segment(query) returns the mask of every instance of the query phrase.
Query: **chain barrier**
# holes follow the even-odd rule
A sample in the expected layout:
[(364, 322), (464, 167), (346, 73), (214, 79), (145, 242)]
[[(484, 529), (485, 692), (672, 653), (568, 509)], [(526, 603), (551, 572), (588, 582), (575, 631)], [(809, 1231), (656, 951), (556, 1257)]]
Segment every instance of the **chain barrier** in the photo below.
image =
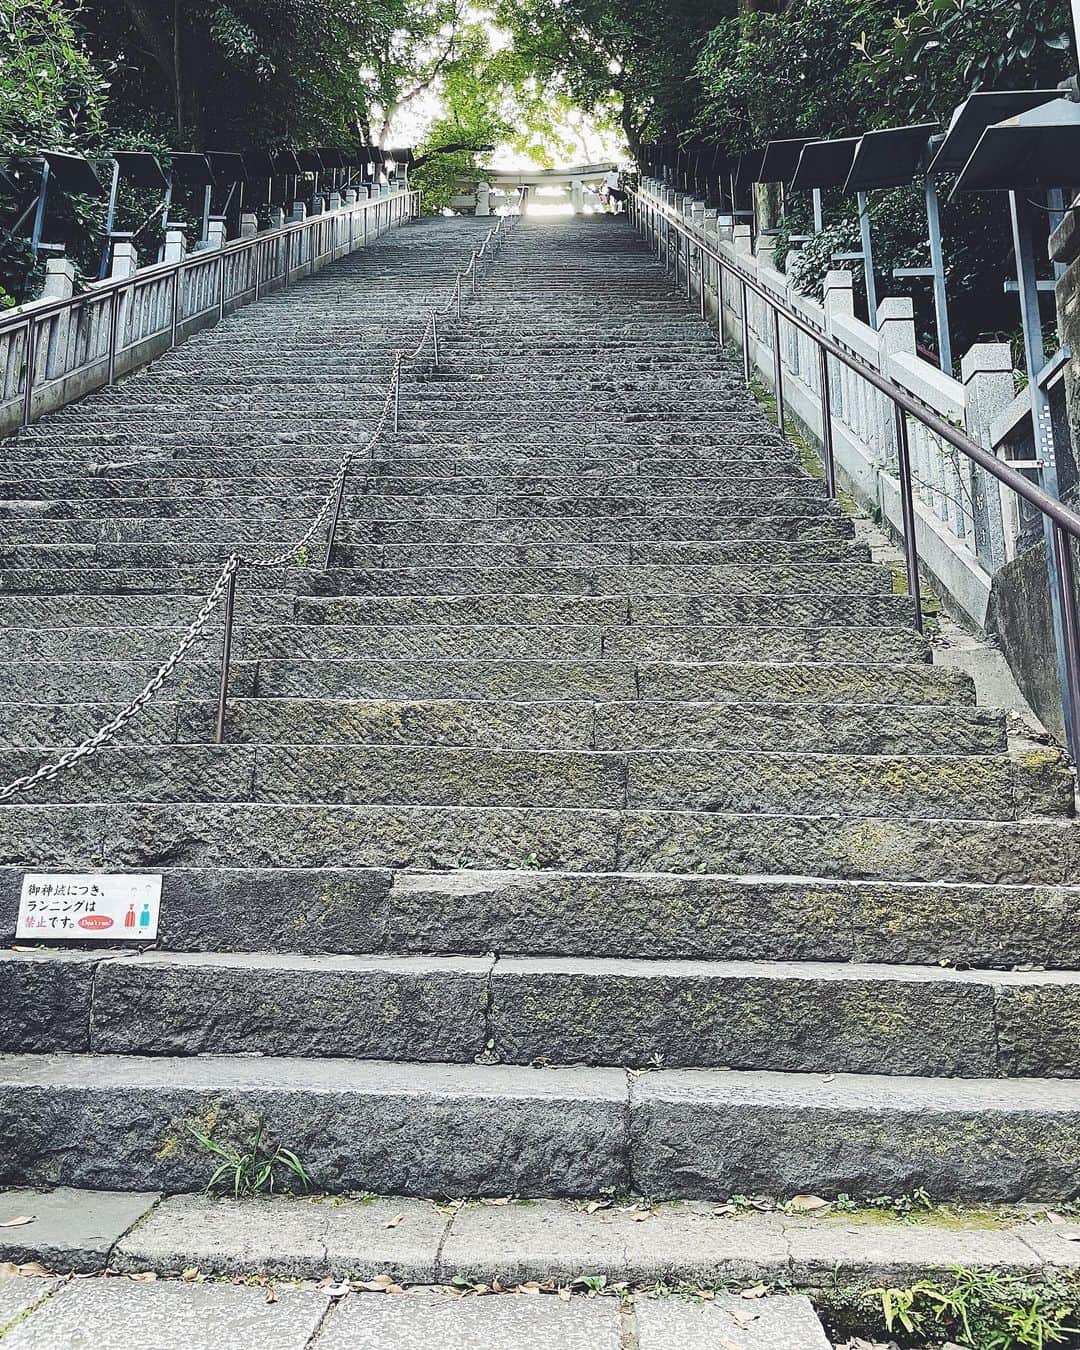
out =
[(438, 314), (447, 314), (456, 306), (461, 313), (461, 289), (464, 278), (472, 274), (474, 295), (476, 268), (488, 249), (508, 239), (520, 209), (524, 194), (519, 191), (515, 213), (500, 217), (464, 270), (458, 272), (449, 303), (441, 310), (430, 310), (418, 343), (411, 351), (396, 350), (384, 400), (372, 433), (360, 451), (350, 449), (342, 454), (332, 484), (304, 535), (285, 550), (270, 557), (238, 551), (231, 553), (194, 619), (190, 623), (176, 647), (134, 699), (84, 741), (55, 760), (0, 787), (0, 804), (38, 784), (51, 782), (68, 769), (91, 756), (114, 739), (157, 694), (201, 634), (223, 599), (227, 600), (215, 742), (223, 744), (225, 703), (227, 698), (236, 579), (242, 568), (261, 569), (280, 567), (296, 560), (333, 512), (325, 556), (325, 566), (329, 568), (349, 469), (356, 459), (370, 456), (392, 417), (394, 432), (399, 430), (399, 399), (403, 364), (417, 360), (430, 338), (433, 346), (433, 365), (437, 369), (439, 357)]

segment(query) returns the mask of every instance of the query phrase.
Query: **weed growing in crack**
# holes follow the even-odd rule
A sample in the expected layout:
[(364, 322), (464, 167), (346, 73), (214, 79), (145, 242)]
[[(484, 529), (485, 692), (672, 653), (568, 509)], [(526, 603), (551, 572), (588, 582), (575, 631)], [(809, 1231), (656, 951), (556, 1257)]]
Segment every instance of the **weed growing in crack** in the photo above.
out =
[(273, 1193), (278, 1175), (282, 1172), (299, 1183), (305, 1192), (311, 1188), (311, 1179), (299, 1157), (292, 1151), (278, 1144), (272, 1151), (263, 1147), (262, 1138), (263, 1127), (260, 1122), (249, 1145), (244, 1149), (222, 1144), (192, 1126), (187, 1127), (190, 1133), (201, 1146), (220, 1161), (207, 1182), (206, 1189), (209, 1193), (230, 1193), (236, 1198), (256, 1196), (265, 1193)]

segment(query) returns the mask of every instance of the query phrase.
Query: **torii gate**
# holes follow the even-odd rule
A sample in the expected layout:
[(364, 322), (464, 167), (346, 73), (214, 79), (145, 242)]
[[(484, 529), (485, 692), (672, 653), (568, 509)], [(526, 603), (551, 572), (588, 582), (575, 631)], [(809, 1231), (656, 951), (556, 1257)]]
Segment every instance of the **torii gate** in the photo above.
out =
[(569, 189), (573, 214), (580, 214), (584, 208), (584, 188), (589, 185), (599, 185), (607, 173), (620, 167), (614, 162), (604, 162), (551, 170), (488, 170), (474, 178), (461, 178), (456, 185), (460, 190), (450, 203), (457, 210), (473, 210), (476, 215), (485, 216), (491, 213), (490, 193), (493, 189), (509, 193), (521, 187), (532, 189), (552, 187)]

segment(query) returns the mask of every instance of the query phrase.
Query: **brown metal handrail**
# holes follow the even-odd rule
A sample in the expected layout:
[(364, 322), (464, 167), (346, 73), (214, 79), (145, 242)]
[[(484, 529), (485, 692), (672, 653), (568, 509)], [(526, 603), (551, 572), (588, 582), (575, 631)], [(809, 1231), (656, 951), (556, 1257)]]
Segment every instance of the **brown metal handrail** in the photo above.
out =
[(669, 251), (672, 232), (686, 243), (688, 289), (691, 249), (697, 254), (702, 301), (704, 307), (704, 272), (700, 261), (707, 258), (717, 267), (717, 297), (720, 337), (723, 341), (723, 280), (725, 271), (739, 283), (744, 381), (750, 382), (748, 293), (753, 293), (767, 306), (772, 322), (775, 392), (779, 426), (784, 430), (785, 410), (779, 336), (781, 319), (811, 339), (818, 349), (821, 393), (822, 449), (828, 496), (837, 496), (828, 364), (830, 357), (850, 369), (890, 400), (894, 409), (902, 524), (902, 544), (909, 590), (915, 605), (915, 627), (922, 632), (921, 594), (907, 416), (915, 418), (932, 434), (961, 453), (1041, 513), (1051, 523), (1048, 535), (1056, 597), (1051, 589), (1062, 703), (1069, 750), (1074, 763), (1080, 763), (1080, 619), (1078, 615), (1075, 568), (1069, 539), (1080, 541), (1080, 515), (1009, 465), (885, 375), (814, 326), (775, 293), (760, 283), (749, 271), (708, 244), (671, 206), (639, 188), (630, 188), (631, 219), (660, 237), (659, 220), (666, 226), (664, 254)]

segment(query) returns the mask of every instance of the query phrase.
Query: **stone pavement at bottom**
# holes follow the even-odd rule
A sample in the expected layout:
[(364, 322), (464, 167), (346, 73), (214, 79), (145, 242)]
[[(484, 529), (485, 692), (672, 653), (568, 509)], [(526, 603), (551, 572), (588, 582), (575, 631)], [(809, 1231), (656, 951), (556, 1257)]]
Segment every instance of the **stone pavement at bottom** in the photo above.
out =
[(419, 1290), (396, 1294), (351, 1292), (338, 1299), (326, 1291), (276, 1285), (273, 1289), (224, 1283), (163, 1280), (143, 1282), (120, 1276), (59, 1279), (15, 1275), (0, 1277), (0, 1346), (5, 1350), (400, 1350), (421, 1346), (436, 1350), (691, 1350), (828, 1350), (828, 1342), (807, 1298), (779, 1296), (751, 1301), (723, 1294), (706, 1303), (672, 1297), (639, 1299), (622, 1305), (617, 1298), (510, 1293), (487, 1297), (457, 1296), (442, 1290)]

